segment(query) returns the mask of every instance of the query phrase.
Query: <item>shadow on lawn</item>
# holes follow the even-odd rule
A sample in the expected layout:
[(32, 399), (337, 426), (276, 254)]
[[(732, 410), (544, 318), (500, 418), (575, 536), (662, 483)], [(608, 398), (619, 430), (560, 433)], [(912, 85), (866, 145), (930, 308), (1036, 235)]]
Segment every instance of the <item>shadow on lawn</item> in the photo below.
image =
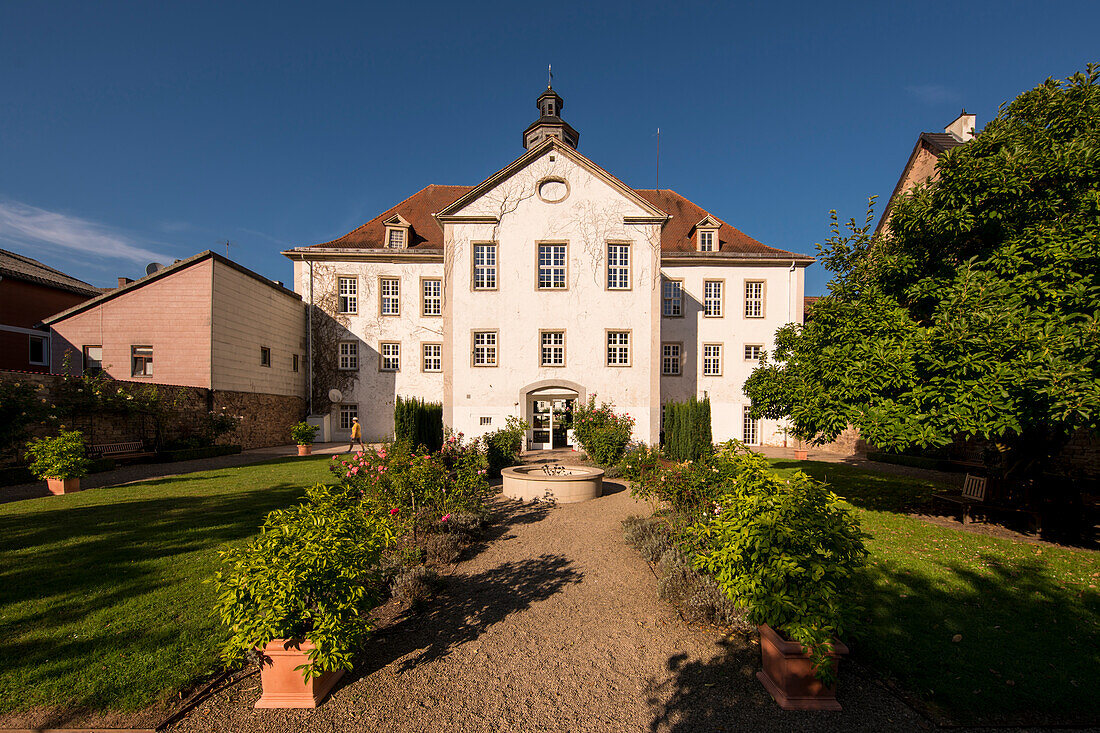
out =
[(938, 486), (929, 481), (888, 473), (879, 473), (843, 464), (816, 461), (775, 460), (771, 462), (775, 469), (784, 471), (801, 470), (817, 480), (827, 482), (833, 491), (858, 508), (876, 511), (907, 513), (921, 511), (930, 506), (932, 493), (951, 489), (945, 486)]
[(1095, 589), (1057, 581), (1057, 571), (1040, 559), (1012, 559), (983, 554), (971, 568), (951, 561), (936, 561), (936, 573), (925, 575), (902, 569), (895, 563), (883, 560), (865, 570), (858, 590), (865, 608), (852, 651), (936, 711), (942, 711), (963, 724), (1100, 724), (1100, 593)]
[[(185, 651), (194, 629), (172, 623), (179, 613), (170, 606), (151, 611), (138, 598), (174, 582), (164, 560), (199, 550), (210, 549), (255, 534), (266, 511), (288, 505), (302, 495), (302, 486), (282, 484), (267, 488), (236, 491), (207, 496), (173, 496), (90, 506), (51, 506), (48, 511), (13, 511), (0, 516), (0, 598), (6, 641), (0, 648), (0, 674), (6, 683), (14, 679), (42, 683), (62, 675), (73, 674), (104, 657), (118, 656), (123, 648), (139, 660), (121, 665), (142, 667), (141, 657), (171, 654), (173, 646)], [(123, 678), (125, 671), (108, 666), (89, 683), (93, 689), (72, 692), (71, 703), (94, 706), (127, 698), (135, 681)], [(153, 614), (149, 619), (118, 618), (128, 634), (120, 638), (118, 629), (102, 629), (79, 639), (57, 633), (58, 628), (79, 622), (107, 609), (118, 609), (118, 613)]]

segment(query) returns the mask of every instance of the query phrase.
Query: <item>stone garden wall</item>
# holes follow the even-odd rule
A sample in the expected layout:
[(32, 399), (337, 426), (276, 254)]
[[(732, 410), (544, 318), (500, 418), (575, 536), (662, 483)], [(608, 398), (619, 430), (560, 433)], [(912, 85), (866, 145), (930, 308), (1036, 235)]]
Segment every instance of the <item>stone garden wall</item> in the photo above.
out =
[[(298, 397), (156, 384), (172, 397), (165, 400), (167, 414), (161, 420), (160, 444), (187, 438), (199, 432), (209, 411), (224, 411), (228, 414), (241, 417), (237, 429), (219, 439), (221, 444), (238, 444), (247, 449), (290, 444), (290, 426), (303, 419), (306, 411), (305, 401)], [(89, 443), (96, 444), (141, 440), (151, 447), (157, 443), (157, 422), (151, 415), (103, 412), (92, 414), (67, 414), (63, 410), (55, 416), (66, 428), (81, 430)], [(63, 377), (59, 375), (8, 371), (0, 371), (0, 382), (24, 384), (52, 404)], [(30, 437), (40, 437), (54, 431), (46, 425), (35, 425), (29, 429)], [(134, 383), (143, 387), (149, 386), (148, 382)]]

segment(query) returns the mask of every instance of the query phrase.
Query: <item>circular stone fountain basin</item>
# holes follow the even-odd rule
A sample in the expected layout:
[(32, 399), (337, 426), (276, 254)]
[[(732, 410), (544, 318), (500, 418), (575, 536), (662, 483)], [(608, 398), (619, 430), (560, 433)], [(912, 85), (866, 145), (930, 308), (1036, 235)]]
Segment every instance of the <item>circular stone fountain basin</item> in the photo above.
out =
[(573, 503), (596, 498), (602, 495), (604, 473), (602, 469), (578, 466), (563, 466), (564, 472), (548, 474), (541, 465), (524, 465), (502, 469), (503, 493), (506, 497), (523, 501), (540, 500), (551, 500), (560, 503)]

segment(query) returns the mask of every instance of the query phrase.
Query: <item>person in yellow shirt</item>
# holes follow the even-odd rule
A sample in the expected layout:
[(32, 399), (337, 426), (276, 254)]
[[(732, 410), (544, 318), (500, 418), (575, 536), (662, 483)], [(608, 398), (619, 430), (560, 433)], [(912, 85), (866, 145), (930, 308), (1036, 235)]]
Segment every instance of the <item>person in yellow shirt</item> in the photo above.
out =
[(358, 442), (361, 450), (365, 450), (365, 446), (363, 443), (361, 435), (362, 434), (361, 427), (357, 417), (353, 417), (353, 421), (351, 429), (351, 433), (348, 452), (351, 452), (354, 443)]

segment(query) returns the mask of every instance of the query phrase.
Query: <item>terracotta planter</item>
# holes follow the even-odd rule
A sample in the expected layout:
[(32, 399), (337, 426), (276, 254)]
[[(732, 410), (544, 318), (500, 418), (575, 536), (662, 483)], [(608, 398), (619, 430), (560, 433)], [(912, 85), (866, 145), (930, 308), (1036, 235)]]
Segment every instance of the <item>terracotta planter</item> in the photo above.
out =
[(298, 448), (298, 456), (306, 456), (311, 455), (312, 451), (312, 445), (310, 444), (303, 445), (299, 443)]
[(80, 478), (70, 478), (66, 479), (52, 478), (47, 478), (48, 489), (52, 494), (57, 495), (72, 493), (80, 490)]
[[(789, 710), (842, 710), (835, 696), (835, 686), (825, 686), (814, 675), (809, 655), (803, 652), (800, 643), (785, 640), (768, 625), (759, 626), (763, 670), (757, 673), (757, 677), (781, 708)], [(848, 647), (836, 640), (831, 658), (835, 670), (841, 656), (848, 654)]]
[(795, 449), (795, 456), (797, 460), (806, 460), (808, 455), (808, 449)]
[(262, 649), (261, 672), (262, 696), (255, 704), (255, 708), (316, 708), (342, 675), (344, 671), (328, 672), (304, 681), (302, 671), (294, 668), (309, 662), (308, 652), (315, 648), (308, 640), (296, 640), (274, 639)]

